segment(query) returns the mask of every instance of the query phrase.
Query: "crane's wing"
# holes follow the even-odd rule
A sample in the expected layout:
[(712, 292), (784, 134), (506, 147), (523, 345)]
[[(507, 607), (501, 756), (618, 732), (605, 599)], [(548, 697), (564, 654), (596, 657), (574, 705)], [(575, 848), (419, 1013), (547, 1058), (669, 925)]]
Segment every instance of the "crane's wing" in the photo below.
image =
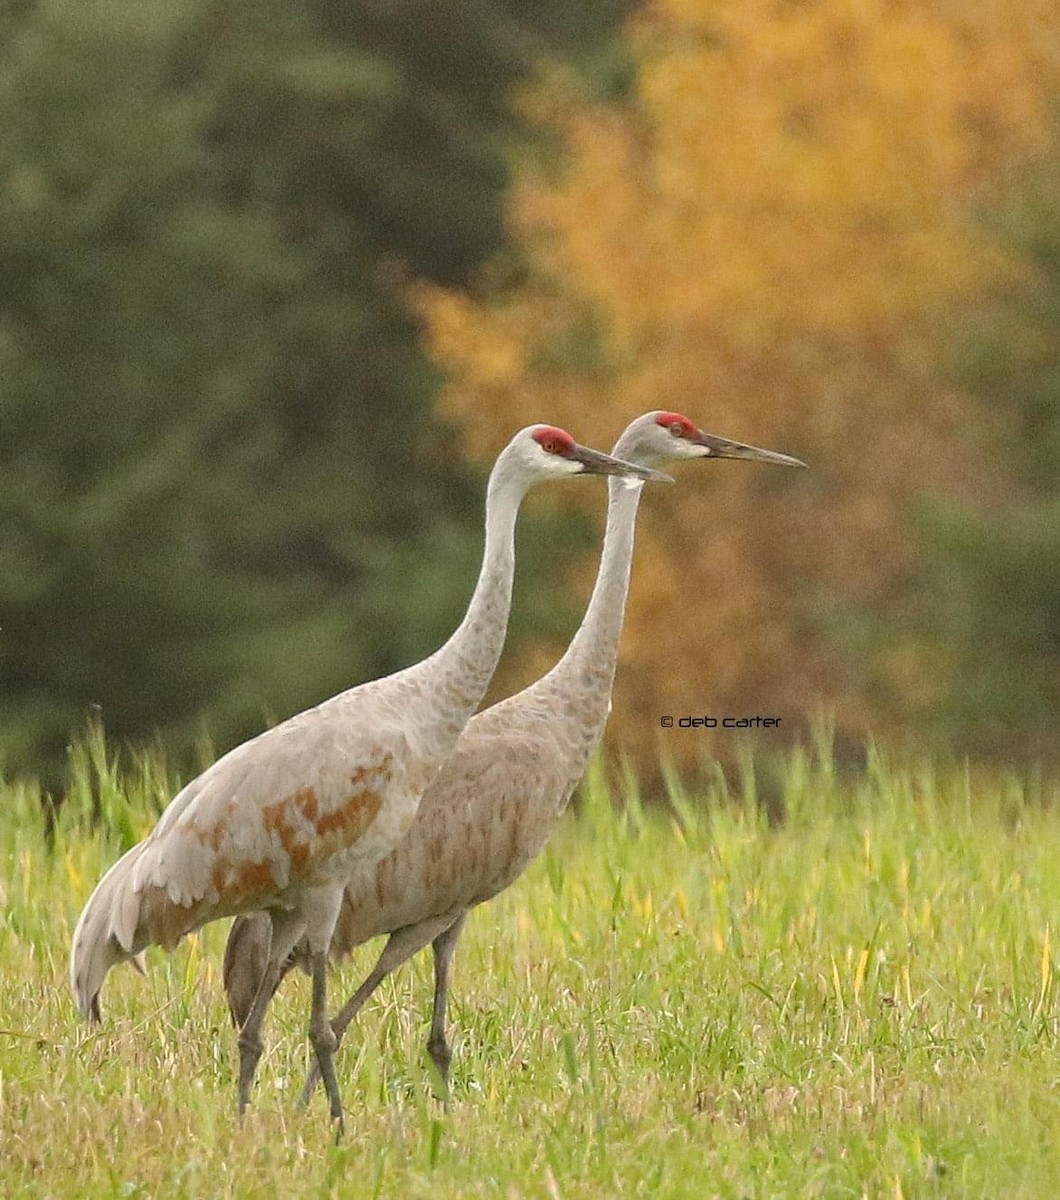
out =
[(122, 943), (175, 945), (184, 934), (213, 918), (282, 903), (287, 892), (324, 882), (338, 871), (338, 863), (381, 856), (398, 840), (427, 781), (417, 778), (405, 734), (393, 724), (357, 720), (357, 697), (346, 696), (299, 715), (231, 751), (185, 787), (167, 807), (132, 868), (131, 885), (140, 901), (117, 931)]

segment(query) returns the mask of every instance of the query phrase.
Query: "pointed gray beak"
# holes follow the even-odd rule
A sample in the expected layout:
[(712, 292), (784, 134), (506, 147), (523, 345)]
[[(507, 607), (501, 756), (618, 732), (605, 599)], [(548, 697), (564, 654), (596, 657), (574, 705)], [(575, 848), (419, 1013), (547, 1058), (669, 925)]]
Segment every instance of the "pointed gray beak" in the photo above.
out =
[(806, 464), (796, 458), (781, 453), (763, 449), (718, 437), (699, 431), (694, 438), (689, 439), (693, 444), (705, 447), (708, 457), (742, 459), (793, 467), (805, 468)]
[(636, 465), (575, 443), (574, 449), (568, 457), (582, 465), (582, 472), (606, 475), (615, 475), (644, 481), (675, 482), (670, 475), (642, 466)]

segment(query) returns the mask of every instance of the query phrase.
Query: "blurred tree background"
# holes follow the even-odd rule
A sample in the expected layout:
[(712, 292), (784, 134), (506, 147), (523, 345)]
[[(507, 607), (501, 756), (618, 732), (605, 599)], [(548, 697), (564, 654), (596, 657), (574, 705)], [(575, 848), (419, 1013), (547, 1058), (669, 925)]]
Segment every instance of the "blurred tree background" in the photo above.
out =
[[(187, 748), (204, 728), (223, 746), (342, 687), (421, 658), (449, 632), (466, 604), (481, 548), (482, 479), (492, 455), (523, 422), (548, 418), (603, 447), (641, 410), (676, 407), (715, 432), (800, 455), (813, 469), (798, 476), (744, 464), (695, 464), (646, 503), (611, 733), (613, 744), (654, 756), (662, 713), (781, 715), (788, 737), (826, 706), (852, 741), (870, 730), (1007, 756), (1055, 754), (1060, 678), (1060, 374), (1058, 362), (1057, 18), (1046, 3), (736, 0), (592, 0), (573, 6), (557, 0), (176, 0), (164, 6), (109, 0), (8, 0), (0, 8), (0, 767), (58, 778), (66, 741), (98, 704), (109, 733)], [(524, 523), (512, 637), (494, 695), (522, 684), (549, 664), (573, 628), (594, 572), (601, 489), (575, 485), (541, 497)], [(674, 730), (665, 748), (691, 760), (705, 742)]]
[[(0, 766), (56, 776), (67, 740), (97, 705), (110, 733), (186, 746), (204, 728), (223, 745), (260, 727), (265, 712), (283, 716), (352, 683), (421, 658), (454, 627), (470, 595), (481, 547), (482, 476), (432, 410), (438, 380), (400, 290), (406, 275), (458, 286), (502, 244), (510, 154), (530, 128), (506, 100), (549, 57), (591, 74), (625, 13), (620, 0), (594, 0), (571, 14), (560, 0), (533, 5), (466, 0), (393, 4), (380, 0), (177, 0), (160, 6), (113, 0), (22, 0), (0, 8), (0, 681)], [(522, 572), (516, 625), (524, 630), (570, 618), (540, 570)], [(584, 539), (589, 529), (542, 515), (521, 549), (531, 566), (549, 543)]]
[[(656, 407), (683, 410), (712, 431), (801, 456), (813, 469), (798, 476), (735, 463), (684, 467), (680, 486), (646, 502), (610, 735), (624, 749), (655, 753), (660, 715), (779, 715), (790, 738), (818, 707), (834, 710), (840, 737), (855, 745), (870, 731), (987, 754), (1056, 756), (1060, 692), (1060, 545), (1056, 154), (1058, 21), (1052, 5), (827, 0), (654, 0), (633, 17), (628, 32), (637, 67), (630, 93), (603, 105), (582, 99), (561, 81), (523, 93), (523, 106), (566, 146), (565, 163), (527, 161), (512, 195), (512, 224), (530, 267), (484, 277), (474, 289), (422, 289), (435, 355), (451, 376), (442, 409), (469, 424), (476, 412), (528, 413), (535, 397), (547, 394), (558, 418), (603, 441), (636, 413)], [(662, 745), (686, 762), (704, 749), (701, 735), (671, 730)], [(496, 448), (496, 432), (486, 424), (478, 446), (484, 458)], [(733, 745), (729, 734), (707, 747), (722, 754)]]

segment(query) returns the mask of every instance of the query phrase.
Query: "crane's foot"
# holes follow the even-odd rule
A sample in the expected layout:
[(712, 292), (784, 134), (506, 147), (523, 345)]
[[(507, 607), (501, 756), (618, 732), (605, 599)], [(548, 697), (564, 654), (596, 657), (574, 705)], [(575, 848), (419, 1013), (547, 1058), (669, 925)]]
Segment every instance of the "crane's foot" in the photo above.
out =
[(238, 1115), (242, 1119), (249, 1103), (251, 1089), (263, 1048), (262, 1039), (241, 1035), (238, 1041), (240, 1056), (240, 1069), (238, 1089)]
[(443, 1103), (448, 1111), (450, 1096), (450, 1066), (452, 1058), (452, 1051), (443, 1034), (439, 1036), (432, 1034), (428, 1044), (428, 1051), (433, 1067), (431, 1074), (432, 1089), (436, 1098)]
[(337, 1146), (341, 1143), (345, 1131), (343, 1114), (340, 1112), (337, 1118), (333, 1118), (332, 1123), (334, 1132), (333, 1137), (333, 1143)]
[(315, 1038), (313, 1043), (319, 1069), (319, 1075), (323, 1082), (329, 1103), (330, 1120), (335, 1124), (337, 1138), (341, 1135), (344, 1125), (343, 1110), (334, 1065), (333, 1051), (334, 1047), (334, 1036), (328, 1026), (328, 1037), (323, 1048)]

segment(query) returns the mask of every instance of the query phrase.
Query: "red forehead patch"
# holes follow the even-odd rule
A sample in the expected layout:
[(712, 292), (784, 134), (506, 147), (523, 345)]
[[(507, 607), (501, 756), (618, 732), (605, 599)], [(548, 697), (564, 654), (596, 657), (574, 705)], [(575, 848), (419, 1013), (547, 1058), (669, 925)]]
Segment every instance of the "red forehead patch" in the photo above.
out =
[(576, 443), (571, 435), (566, 431), (558, 427), (548, 426), (540, 426), (534, 430), (532, 435), (535, 441), (550, 453), (560, 453), (567, 454), (573, 451)]
[(674, 412), (660, 412), (656, 419), (657, 424), (668, 429), (675, 425), (680, 426), (683, 432), (681, 436), (690, 437), (696, 433), (696, 426), (684, 415)]

